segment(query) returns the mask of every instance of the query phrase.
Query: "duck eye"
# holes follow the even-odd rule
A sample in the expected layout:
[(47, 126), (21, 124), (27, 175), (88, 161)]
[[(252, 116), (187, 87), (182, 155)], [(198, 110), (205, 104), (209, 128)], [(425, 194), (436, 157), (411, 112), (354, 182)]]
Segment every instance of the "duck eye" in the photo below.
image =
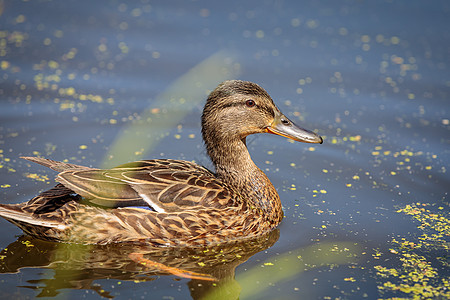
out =
[(255, 102), (254, 100), (250, 99), (246, 101), (247, 108), (248, 107), (254, 107), (256, 103)]

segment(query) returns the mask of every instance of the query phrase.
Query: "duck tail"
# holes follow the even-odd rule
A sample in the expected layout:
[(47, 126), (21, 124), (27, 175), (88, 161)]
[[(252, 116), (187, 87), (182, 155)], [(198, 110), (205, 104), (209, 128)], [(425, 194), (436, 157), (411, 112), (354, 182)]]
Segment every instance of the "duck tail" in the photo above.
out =
[(44, 233), (48, 231), (48, 230), (55, 229), (59, 231), (65, 229), (65, 225), (56, 222), (51, 220), (46, 220), (36, 217), (32, 214), (22, 209), (25, 206), (22, 204), (0, 204), (0, 217), (2, 217), (8, 221), (22, 229), (26, 233), (31, 235), (41, 237), (48, 235)]

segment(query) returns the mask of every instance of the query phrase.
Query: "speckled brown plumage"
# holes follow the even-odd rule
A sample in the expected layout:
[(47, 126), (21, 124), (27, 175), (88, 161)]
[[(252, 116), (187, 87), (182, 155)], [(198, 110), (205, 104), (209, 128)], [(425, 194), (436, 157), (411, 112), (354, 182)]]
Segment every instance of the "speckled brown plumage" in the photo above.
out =
[(234, 80), (221, 83), (208, 97), (202, 116), (202, 132), (207, 151), (216, 169), (215, 173), (191, 162), (178, 160), (162, 159), (137, 161), (106, 170), (96, 169), (35, 157), (23, 157), (28, 160), (41, 164), (59, 172), (57, 177), (58, 185), (25, 203), (13, 205), (0, 205), (0, 216), (17, 225), (26, 233), (44, 239), (87, 244), (104, 244), (116, 242), (140, 242), (168, 246), (196, 246), (219, 243), (253, 237), (269, 231), (278, 225), (283, 215), (279, 196), (268, 178), (251, 160), (245, 141), (249, 134), (269, 132), (308, 143), (321, 143), (322, 139), (318, 135), (298, 127), (289, 120), (279, 111), (266, 91), (254, 83)]

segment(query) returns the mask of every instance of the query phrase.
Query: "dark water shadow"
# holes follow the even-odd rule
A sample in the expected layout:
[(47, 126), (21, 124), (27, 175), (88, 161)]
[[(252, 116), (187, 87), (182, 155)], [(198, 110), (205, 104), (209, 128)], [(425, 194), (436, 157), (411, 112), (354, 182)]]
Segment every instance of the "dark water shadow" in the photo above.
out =
[[(20, 286), (38, 291), (37, 297), (55, 297), (64, 289), (80, 289), (91, 290), (106, 298), (114, 298), (110, 291), (102, 287), (98, 281), (102, 279), (113, 279), (123, 281), (137, 281), (141, 282), (157, 280), (161, 276), (173, 276), (175, 270), (180, 271), (181, 277), (187, 277), (191, 274), (191, 279), (187, 284), (193, 299), (199, 299), (212, 296), (216, 299), (238, 299), (241, 289), (234, 277), (236, 267), (243, 263), (255, 254), (272, 246), (279, 239), (279, 231), (275, 230), (267, 234), (250, 240), (211, 247), (195, 248), (161, 248), (144, 245), (129, 244), (95, 245), (77, 245), (43, 241), (27, 236), (22, 236), (0, 252), (0, 273), (18, 273), (23, 268), (38, 268), (52, 270), (54, 276), (38, 274), (39, 278), (27, 280), (28, 285)], [(141, 257), (140, 261), (135, 260), (136, 253)]]

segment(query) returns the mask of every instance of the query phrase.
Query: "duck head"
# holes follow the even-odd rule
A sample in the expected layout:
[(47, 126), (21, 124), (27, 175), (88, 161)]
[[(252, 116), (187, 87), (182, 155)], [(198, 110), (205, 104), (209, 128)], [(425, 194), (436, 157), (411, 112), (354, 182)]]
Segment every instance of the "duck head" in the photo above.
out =
[(210, 94), (205, 105), (202, 116), (202, 134), (208, 149), (211, 142), (227, 143), (236, 140), (244, 141), (248, 135), (258, 133), (269, 133), (279, 135), (296, 141), (310, 143), (323, 143), (322, 137), (313, 132), (299, 127), (280, 112), (267, 92), (257, 84), (251, 82), (238, 80), (230, 80), (222, 83), (213, 91)]

